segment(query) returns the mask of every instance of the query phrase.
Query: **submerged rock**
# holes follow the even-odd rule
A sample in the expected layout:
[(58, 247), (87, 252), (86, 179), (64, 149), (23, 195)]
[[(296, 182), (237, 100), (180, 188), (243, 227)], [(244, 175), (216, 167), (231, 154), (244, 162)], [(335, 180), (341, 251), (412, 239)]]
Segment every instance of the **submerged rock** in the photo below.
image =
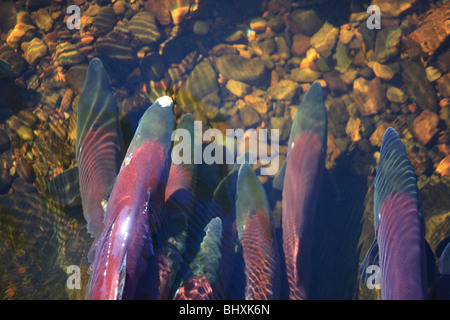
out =
[(14, 28), (10, 32), (7, 37), (6, 41), (9, 46), (13, 47), (17, 47), (21, 41), (30, 41), (33, 37), (36, 31), (36, 27), (32, 23), (31, 19), (28, 12), (22, 11), (17, 13), (17, 22)]
[(105, 6), (107, 7), (102, 7), (95, 16), (93, 20), (94, 33), (97, 35), (98, 34), (102, 34), (111, 31), (116, 23), (116, 20), (113, 8), (110, 6)]
[(396, 26), (392, 27), (386, 27), (379, 30), (376, 37), (375, 46), (375, 54), (379, 63), (384, 63), (398, 55), (399, 52), (402, 33), (401, 28)]
[(310, 9), (305, 11), (297, 10), (293, 12), (290, 16), (292, 23), (296, 26), (298, 31), (309, 37), (315, 34), (324, 24), (324, 20), (318, 16), (314, 10)]
[(283, 79), (279, 81), (279, 82), (272, 86), (267, 90), (268, 95), (269, 99), (290, 101), (294, 98), (298, 91), (299, 87), (298, 83), (294, 81), (287, 79)]
[(151, 44), (159, 41), (161, 37), (160, 32), (156, 23), (155, 17), (149, 13), (145, 11), (137, 13), (129, 22), (128, 27), (129, 31), (133, 34), (133, 36), (139, 40), (143, 45)]
[(355, 80), (353, 84), (353, 91), (352, 96), (356, 104), (356, 106), (361, 116), (366, 116), (376, 114), (381, 111), (384, 107), (385, 103), (385, 95), (379, 78), (375, 78), (370, 81), (360, 77)]
[(327, 58), (330, 56), (339, 35), (339, 29), (327, 22), (325, 22), (321, 28), (310, 38), (311, 46), (315, 48), (319, 54), (325, 58)]
[(226, 78), (235, 80), (254, 85), (264, 83), (267, 79), (268, 74), (267, 70), (265, 66), (260, 60), (256, 59), (251, 59), (245, 58), (241, 56), (235, 55), (225, 55), (217, 58), (216, 62), (216, 66), (219, 72), (225, 76)]
[(180, 90), (179, 96), (177, 100), (188, 110), (197, 110), (204, 116), (209, 119), (212, 119), (216, 117), (219, 111), (219, 107), (221, 100), (219, 93), (219, 88), (216, 74), (210, 63), (207, 61), (203, 61), (196, 65), (187, 78), (185, 83), (184, 90)]
[(382, 17), (391, 18), (398, 17), (408, 12), (418, 1), (416, 0), (372, 0), (371, 4), (376, 5), (380, 8), (381, 13)]
[(303, 83), (307, 83), (312, 82), (318, 79), (321, 75), (321, 73), (312, 69), (308, 67), (304, 67), (306, 68), (297, 68), (292, 70), (289, 76), (289, 78), (295, 81)]
[(405, 91), (408, 96), (416, 103), (419, 108), (424, 109), (428, 109), (432, 111), (436, 112), (438, 108), (438, 103), (436, 93), (431, 84), (428, 82), (424, 68), (418, 63), (411, 60), (400, 61), (402, 71), (402, 75), (404, 86)]
[(31, 13), (31, 18), (35, 25), (40, 29), (46, 32), (48, 32), (52, 29), (53, 25), (53, 20), (50, 15), (47, 9), (43, 8)]
[(43, 57), (47, 54), (48, 50), (47, 46), (46, 46), (42, 40), (38, 38), (35, 38), (29, 42), (23, 42), (21, 47), (24, 52), (24, 57), (27, 62), (32, 66), (36, 65), (42, 57)]
[(439, 122), (439, 115), (429, 110), (424, 110), (421, 114), (414, 119), (412, 126), (412, 132), (414, 136), (418, 141), (424, 145), (428, 143), (439, 130), (437, 126)]

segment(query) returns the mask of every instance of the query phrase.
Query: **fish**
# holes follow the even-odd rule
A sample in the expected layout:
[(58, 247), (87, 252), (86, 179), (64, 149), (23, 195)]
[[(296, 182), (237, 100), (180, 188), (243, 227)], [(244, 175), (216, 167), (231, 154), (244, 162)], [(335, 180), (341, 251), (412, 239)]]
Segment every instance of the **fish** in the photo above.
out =
[(91, 275), (88, 287), (88, 299), (126, 299), (145, 298), (154, 299), (158, 297), (159, 276), (157, 259), (154, 244), (154, 236), (160, 232), (164, 224), (163, 209), (165, 197), (165, 193), (171, 162), (171, 152), (172, 146), (171, 135), (175, 127), (175, 120), (173, 110), (173, 102), (170, 97), (164, 96), (157, 99), (146, 111), (140, 120), (138, 127), (128, 148), (115, 183), (109, 198), (104, 218), (105, 227), (94, 248), (94, 260), (90, 269)]
[(325, 164), (327, 141), (327, 115), (323, 100), (323, 92), (320, 84), (316, 82), (310, 86), (296, 112), (289, 136), (286, 161), (280, 171), (285, 177), (279, 175), (277, 179), (282, 179), (282, 237), (287, 279), (289, 291), (289, 300), (308, 299), (309, 283), (311, 271), (311, 258), (312, 232), (314, 225), (314, 219), (318, 195), (320, 188)]
[(239, 243), (242, 248), (246, 281), (245, 290), (245, 299), (250, 300), (266, 300), (278, 298), (279, 281), (278, 258), (277, 260), (275, 233), (273, 219), (270, 210), (269, 202), (264, 189), (261, 183), (248, 163), (244, 163), (240, 167), (237, 180), (236, 203), (236, 225)]
[(104, 210), (101, 204), (102, 198), (118, 174), (123, 157), (123, 143), (119, 120), (119, 112), (104, 66), (99, 58), (93, 58), (89, 64), (83, 90), (78, 101), (77, 114), (76, 157), (80, 193), (84, 217), (87, 222), (87, 229), (93, 238), (98, 239), (104, 228)]
[(175, 294), (174, 300), (212, 300), (217, 299), (215, 287), (220, 267), (221, 256), (222, 234), (223, 230), (222, 226), (222, 222), (219, 217), (215, 217), (204, 227), (205, 235), (201, 244), (200, 245), (200, 249), (190, 266), (192, 274), (185, 279)]
[(400, 300), (407, 299), (418, 300), (427, 298), (427, 288), (429, 281), (428, 268), (431, 273), (434, 266), (434, 257), (425, 240), (425, 225), (419, 197), (416, 177), (401, 140), (394, 128), (390, 127), (384, 132), (374, 183), (374, 221), (375, 239), (368, 253), (361, 266), (360, 273), (364, 272), (369, 265), (378, 265), (380, 269), (381, 299), (386, 300)]

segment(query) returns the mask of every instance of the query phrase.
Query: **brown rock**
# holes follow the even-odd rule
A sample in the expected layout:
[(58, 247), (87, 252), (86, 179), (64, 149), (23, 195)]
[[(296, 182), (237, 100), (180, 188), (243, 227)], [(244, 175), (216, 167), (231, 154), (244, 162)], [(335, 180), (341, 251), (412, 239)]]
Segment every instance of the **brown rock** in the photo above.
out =
[(301, 56), (306, 53), (307, 50), (310, 46), (310, 38), (306, 36), (301, 33), (298, 33), (293, 36), (292, 42), (291, 51), (294, 55)]
[(353, 93), (352, 95), (355, 102), (358, 110), (361, 116), (364, 116), (376, 114), (383, 109), (386, 101), (385, 97), (384, 90), (381, 85), (381, 82), (379, 78), (374, 78), (373, 80), (369, 81), (361, 77), (354, 81), (353, 86)]
[(370, 142), (372, 146), (377, 147), (381, 147), (383, 136), (386, 130), (390, 125), (386, 123), (383, 123), (378, 126), (378, 127), (372, 134), (369, 139)]
[(439, 122), (439, 115), (429, 110), (425, 110), (413, 121), (412, 128), (412, 132), (416, 140), (417, 140), (424, 145), (428, 143), (439, 130), (437, 126)]
[(450, 176), (450, 154), (449, 154), (442, 160), (441, 161), (436, 169), (436, 172), (440, 174), (442, 176)]

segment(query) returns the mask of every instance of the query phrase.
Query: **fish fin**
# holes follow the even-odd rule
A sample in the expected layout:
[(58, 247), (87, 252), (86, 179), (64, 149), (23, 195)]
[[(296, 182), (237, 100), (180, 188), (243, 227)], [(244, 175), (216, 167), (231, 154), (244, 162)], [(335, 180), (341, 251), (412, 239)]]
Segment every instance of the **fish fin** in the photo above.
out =
[(372, 244), (367, 253), (360, 266), (360, 268), (359, 273), (361, 282), (365, 284), (367, 281), (369, 275), (367, 271), (369, 267), (373, 265), (378, 266), (379, 266), (379, 250), (377, 240), (377, 238), (375, 238), (372, 243)]
[(51, 180), (47, 185), (47, 189), (46, 190), (47, 196), (56, 201), (59, 205), (73, 207), (81, 204), (80, 190), (79, 186), (78, 167), (74, 167), (64, 171)]
[(450, 273), (450, 241), (446, 246), (441, 255), (440, 256), (438, 265), (439, 273), (442, 274), (449, 275)]
[(435, 282), (437, 277), (436, 270), (436, 263), (435, 256), (428, 242), (425, 239), (426, 264), (427, 262), (427, 279), (428, 287), (432, 287), (433, 286)]
[(441, 255), (447, 246), (450, 242), (450, 236), (449, 236), (445, 238), (438, 244), (438, 245), (435, 252), (435, 256), (438, 258), (440, 258)]

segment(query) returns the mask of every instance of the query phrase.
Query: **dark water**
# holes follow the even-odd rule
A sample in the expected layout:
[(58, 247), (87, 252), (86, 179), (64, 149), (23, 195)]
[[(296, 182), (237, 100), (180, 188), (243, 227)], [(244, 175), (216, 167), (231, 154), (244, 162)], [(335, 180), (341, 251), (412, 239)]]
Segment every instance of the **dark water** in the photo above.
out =
[[(0, 56), (9, 66), (0, 69), (0, 299), (83, 299), (89, 278), (87, 256), (92, 240), (88, 235), (79, 199), (72, 199), (71, 206), (62, 206), (46, 195), (47, 183), (64, 170), (75, 166), (76, 108), (90, 59), (98, 55), (105, 65), (120, 112), (125, 140), (130, 141), (141, 115), (159, 96), (168, 95), (173, 98), (176, 119), (190, 111), (206, 128), (280, 129), (280, 167), (285, 158), (287, 139), (295, 111), (311, 83), (318, 80), (322, 85), (328, 114), (328, 142), (326, 168), (320, 192), (314, 230), (312, 262), (314, 266), (311, 295), (312, 299), (379, 299), (379, 291), (369, 289), (359, 281), (359, 265), (373, 241), (373, 173), (377, 163), (382, 135), (387, 126), (392, 126), (399, 132), (417, 176), (426, 229), (426, 238), (433, 250), (450, 232), (450, 182), (449, 177), (450, 111), (449, 40), (444, 29), (450, 5), (444, 1), (371, 1), (381, 9), (381, 29), (369, 29), (367, 25), (369, 1), (250, 1), (185, 0), (181, 1), (0, 1)], [(225, 165), (218, 168), (204, 168), (205, 194), (209, 196), (229, 170)], [(66, 8), (73, 3), (81, 9), (80, 29), (68, 29)], [(81, 289), (69, 289), (67, 267), (77, 265), (81, 272)], [(271, 205), (277, 234), (281, 240), (281, 206), (273, 201)], [(259, 176), (269, 195), (274, 176)], [(245, 64), (234, 56), (246, 57)], [(143, 12), (145, 19), (134, 18)]]

